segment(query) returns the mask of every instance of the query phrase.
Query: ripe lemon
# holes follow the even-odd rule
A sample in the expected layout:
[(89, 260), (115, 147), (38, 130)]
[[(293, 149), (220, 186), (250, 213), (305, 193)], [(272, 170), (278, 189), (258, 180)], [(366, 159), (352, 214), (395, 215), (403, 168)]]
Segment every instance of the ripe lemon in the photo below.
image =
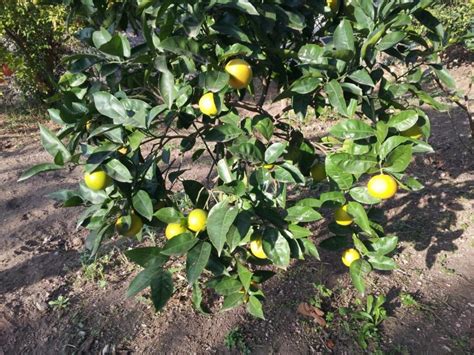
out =
[(262, 238), (260, 237), (255, 237), (250, 243), (250, 249), (251, 251), (254, 256), (260, 259), (267, 259), (267, 256), (264, 251), (263, 248)]
[(86, 126), (86, 130), (89, 131), (91, 130), (92, 125), (92, 121), (87, 121)]
[(143, 227), (143, 223), (141, 218), (134, 213), (132, 211), (131, 218), (131, 223), (129, 226), (125, 221), (125, 217), (123, 216), (119, 217), (116, 222), (115, 224), (115, 228), (117, 232), (121, 235), (130, 237), (135, 235), (139, 233)]
[(358, 251), (356, 249), (352, 248), (345, 250), (342, 255), (342, 262), (348, 267), (356, 260), (360, 259), (360, 255)]
[(381, 199), (388, 199), (394, 196), (397, 190), (397, 184), (394, 178), (389, 175), (381, 174), (372, 177), (367, 184), (368, 192), (373, 197)]
[(176, 236), (184, 233), (187, 231), (186, 227), (181, 224), (177, 223), (172, 223), (168, 224), (165, 230), (165, 235), (167, 239), (171, 239)]
[(216, 115), (218, 112), (218, 110), (216, 106), (214, 98), (214, 94), (212, 92), (208, 92), (201, 97), (199, 101), (199, 108), (201, 112), (205, 115), (212, 116)]
[(348, 205), (343, 205), (345, 206), (340, 207), (335, 211), (334, 215), (336, 223), (343, 226), (347, 226), (351, 224), (353, 221), (353, 219), (347, 212)]
[(275, 164), (264, 164), (263, 167), (264, 168), (268, 170), (269, 170), (273, 169), (274, 165)]
[(188, 216), (187, 223), (189, 229), (195, 232), (199, 232), (204, 230), (206, 229), (207, 217), (207, 212), (201, 209), (195, 209), (190, 212)]
[(96, 191), (104, 189), (108, 184), (109, 182), (109, 178), (106, 173), (102, 170), (97, 170), (97, 171), (90, 173), (86, 172), (84, 175), (84, 181), (87, 187), (92, 190)]
[(415, 125), (410, 128), (404, 131), (400, 132), (401, 135), (405, 137), (408, 137), (414, 139), (420, 139), (423, 135), (423, 134), (420, 127), (417, 125)]
[(230, 76), (229, 84), (232, 88), (237, 89), (242, 89), (248, 86), (251, 80), (253, 75), (251, 66), (244, 60), (240, 59), (232, 59), (225, 65), (225, 70)]
[(340, 0), (326, 0), (326, 3), (329, 8), (330, 8), (332, 13), (335, 14), (338, 12), (340, 5)]
[(311, 169), (311, 175), (313, 179), (316, 182), (320, 182), (327, 178), (326, 177), (325, 165), (322, 163), (316, 163)]

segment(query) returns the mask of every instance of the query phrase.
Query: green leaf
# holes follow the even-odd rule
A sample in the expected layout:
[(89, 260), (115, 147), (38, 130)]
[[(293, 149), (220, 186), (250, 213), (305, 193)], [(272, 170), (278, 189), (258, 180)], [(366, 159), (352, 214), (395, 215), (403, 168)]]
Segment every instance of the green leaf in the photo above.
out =
[[(46, 150), (55, 160), (56, 163), (60, 163), (57, 165), (62, 165), (67, 162), (71, 159), (71, 154), (60, 140), (56, 136), (56, 135), (43, 125), (39, 124), (41, 140), (43, 146)], [(61, 157), (60, 162), (56, 162), (56, 158), (58, 155)]]
[(418, 120), (418, 115), (417, 111), (413, 110), (405, 110), (391, 117), (389, 121), (388, 122), (388, 127), (393, 127), (399, 130), (399, 131), (403, 131), (408, 129), (415, 125)]
[(313, 242), (308, 238), (302, 238), (304, 239), (299, 239), (303, 244), (304, 248), (304, 252), (309, 255), (312, 256), (318, 260), (320, 260), (319, 252)]
[(339, 123), (330, 129), (330, 133), (337, 138), (342, 139), (351, 139), (355, 140), (367, 138), (374, 136), (375, 132), (373, 128), (367, 124), (359, 120), (353, 119), (348, 119)]
[(239, 292), (243, 287), (243, 286), (240, 281), (230, 277), (223, 277), (214, 287), (215, 291), (219, 294), (224, 296), (229, 295), (233, 293)]
[(167, 257), (161, 254), (161, 248), (155, 247), (142, 247), (128, 250), (124, 252), (127, 258), (133, 262), (145, 268), (149, 267), (153, 265), (158, 266), (162, 266), (168, 259)]
[(119, 57), (126, 58), (130, 57), (131, 51), (130, 44), (128, 40), (124, 35), (120, 34), (116, 34), (106, 43), (100, 46), (99, 50), (104, 53), (114, 56)]
[(324, 48), (322, 46), (314, 44), (307, 44), (303, 46), (299, 49), (298, 56), (301, 61), (306, 64), (320, 64), (322, 60), (322, 56), (324, 52)]
[(401, 145), (396, 148), (390, 153), (385, 161), (384, 167), (383, 169), (390, 172), (402, 172), (406, 170), (410, 163), (412, 159), (412, 146), (408, 145)]
[(396, 236), (386, 236), (376, 240), (376, 241), (371, 244), (375, 252), (379, 255), (385, 255), (393, 251), (397, 246), (398, 241), (398, 237)]
[(161, 252), (162, 254), (167, 255), (183, 255), (195, 245), (199, 240), (193, 236), (190, 232), (185, 232), (185, 233), (178, 235), (167, 241)]
[(150, 221), (152, 221), (151, 220), (153, 216), (153, 205), (152, 201), (147, 192), (143, 190), (139, 190), (133, 197), (133, 201), (132, 199), (134, 209), (141, 215)]
[(371, 86), (369, 87), (374, 87), (375, 85), (372, 79), (366, 69), (364, 68), (365, 69), (361, 69), (354, 72), (349, 75), (349, 78), (357, 83), (364, 85)]
[(375, 198), (368, 193), (368, 189), (364, 186), (365, 187), (356, 187), (352, 188), (349, 192), (352, 198), (356, 201), (360, 203), (367, 204), (377, 204), (381, 202), (381, 200), (376, 198)]
[(379, 156), (381, 160), (384, 160), (391, 151), (400, 145), (410, 141), (410, 139), (406, 137), (400, 136), (392, 136), (387, 139), (382, 145), (379, 152)]
[(302, 94), (307, 94), (312, 92), (317, 89), (320, 85), (322, 81), (321, 79), (316, 77), (311, 76), (307, 76), (298, 79), (292, 83), (290, 87), (290, 91), (295, 93)]
[(376, 46), (376, 47), (379, 51), (383, 51), (393, 47), (394, 46), (398, 43), (400, 42), (407, 36), (405, 32), (397, 31), (396, 32), (392, 32), (384, 36), (381, 40)]
[(338, 187), (342, 190), (347, 190), (351, 188), (354, 180), (352, 174), (346, 172), (337, 165), (337, 160), (333, 159), (334, 154), (326, 156), (325, 165), (326, 174), (333, 180), (337, 183)]
[(206, 141), (217, 142), (227, 142), (235, 139), (243, 135), (243, 131), (238, 127), (233, 124), (224, 124), (222, 125), (218, 125), (213, 127), (209, 130), (204, 133), (204, 138), (205, 136)]
[(248, 313), (249, 313), (255, 317), (262, 319), (265, 319), (263, 312), (262, 304), (261, 303), (258, 298), (254, 296), (250, 296), (247, 305), (247, 309)]
[(202, 296), (202, 291), (200, 287), (198, 282), (196, 282), (193, 284), (192, 291), (193, 289), (192, 296), (192, 302), (194, 307), (200, 312), (206, 314), (207, 312), (203, 309), (202, 304), (203, 297)]
[(272, 262), (278, 267), (286, 268), (289, 264), (290, 260), (290, 248), (288, 243), (286, 239), (275, 229), (271, 228), (272, 229), (266, 229), (263, 234), (263, 248), (265, 253)]
[(346, 102), (344, 98), (343, 92), (341, 86), (338, 81), (334, 79), (325, 85), (324, 89), (328, 96), (330, 104), (341, 114), (345, 116), (348, 115)]
[(225, 5), (239, 10), (250, 15), (260, 16), (259, 15), (259, 13), (249, 0), (237, 0), (239, 1), (231, 0), (217, 0), (216, 3), (221, 5)]
[(261, 115), (257, 115), (252, 118), (252, 125), (253, 129), (258, 131), (263, 137), (269, 141), (273, 135), (274, 127), (272, 120), (269, 117)]
[(434, 71), (439, 80), (450, 90), (455, 90), (456, 88), (456, 83), (454, 79), (448, 71), (440, 66), (439, 68), (433, 66)]
[(318, 220), (322, 218), (321, 214), (314, 210), (313, 208), (305, 206), (294, 206), (287, 209), (287, 215), (284, 220), (295, 223), (306, 222), (312, 222)]
[(112, 159), (106, 163), (105, 168), (106, 171), (108, 176), (109, 176), (113, 179), (121, 182), (128, 183), (132, 182), (133, 178), (128, 168), (117, 159)]
[(285, 151), (286, 147), (286, 143), (282, 143), (278, 142), (279, 143), (274, 143), (267, 148), (265, 152), (265, 162), (270, 164), (275, 162)]
[(354, 37), (352, 27), (350, 21), (343, 19), (339, 24), (334, 31), (334, 35), (333, 44), (337, 50), (347, 50), (351, 52), (351, 58), (355, 52)]
[(208, 242), (200, 242), (190, 250), (187, 255), (186, 266), (186, 273), (188, 281), (191, 284), (198, 280), (198, 279), (208, 262), (211, 253), (212, 247)]
[(199, 74), (199, 84), (206, 92), (210, 91), (216, 93), (220, 91), (226, 86), (229, 81), (229, 76), (226, 72), (216, 71), (210, 71)]
[(364, 208), (360, 203), (352, 201), (348, 203), (348, 207), (347, 211), (354, 219), (355, 223), (365, 232), (370, 236), (375, 238), (379, 237), (378, 236), (375, 231), (371, 228), (369, 220), (366, 212)]
[(127, 297), (132, 297), (144, 289), (150, 286), (151, 280), (159, 275), (163, 271), (161, 267), (156, 265), (152, 265), (152, 266), (141, 271), (131, 282), (128, 288), (127, 293)]
[(111, 35), (105, 28), (101, 27), (100, 30), (96, 31), (92, 34), (92, 40), (94, 45), (97, 49), (99, 48), (106, 43), (111, 40), (112, 36)]
[(127, 116), (125, 109), (122, 103), (114, 96), (107, 92), (100, 91), (93, 93), (94, 104), (98, 112), (103, 115), (112, 119), (115, 124), (122, 124), (126, 122)]
[(312, 233), (310, 230), (304, 227), (302, 227), (296, 224), (290, 224), (288, 227), (288, 229), (291, 233), (294, 239), (306, 238), (307, 237), (311, 235)]
[(222, 310), (228, 310), (236, 307), (240, 305), (244, 302), (244, 299), (245, 293), (241, 292), (235, 292), (224, 297), (223, 305), (222, 306)]
[(356, 288), (361, 294), (365, 294), (365, 283), (364, 279), (367, 274), (371, 271), (371, 267), (369, 263), (363, 259), (359, 259), (351, 263), (350, 268), (350, 274), (352, 282)]
[(179, 223), (184, 217), (179, 211), (174, 208), (170, 207), (166, 207), (160, 209), (154, 213), (154, 216), (159, 220), (163, 222), (168, 224), (171, 223)]
[(235, 180), (234, 179), (233, 175), (225, 159), (222, 159), (218, 161), (217, 165), (217, 169), (219, 177), (223, 180), (224, 183), (230, 183)]
[(184, 190), (191, 200), (195, 207), (200, 208), (204, 208), (209, 198), (209, 194), (206, 188), (200, 183), (194, 180), (184, 180), (183, 183)]
[(397, 266), (395, 262), (392, 258), (385, 256), (379, 255), (375, 255), (377, 256), (371, 256), (369, 257), (369, 261), (373, 268), (379, 270), (393, 270), (397, 268)]
[(366, 172), (373, 167), (377, 165), (377, 160), (374, 156), (368, 155), (354, 155), (343, 153), (335, 153), (331, 155), (331, 163), (337, 166), (338, 168), (346, 173), (360, 175)]
[(249, 291), (250, 285), (252, 279), (253, 273), (240, 263), (238, 261), (237, 266), (237, 270), (239, 278), (242, 284), (246, 291)]
[(168, 71), (164, 71), (161, 75), (160, 80), (160, 92), (164, 101), (168, 108), (170, 110), (175, 100), (177, 95), (177, 91), (175, 87), (175, 82), (174, 77), (172, 73)]
[(44, 164), (39, 164), (32, 167), (23, 172), (17, 182), (20, 182), (30, 178), (31, 177), (43, 172), (58, 170), (64, 168), (64, 166), (50, 163), (42, 163)]
[(217, 250), (218, 256), (222, 251), (223, 247), (226, 241), (226, 236), (239, 211), (238, 207), (230, 206), (227, 201), (222, 201), (212, 207), (212, 208), (209, 212), (207, 223), (207, 231), (211, 242)]
[(157, 275), (153, 277), (150, 284), (151, 288), (151, 299), (154, 305), (156, 311), (160, 310), (165, 306), (167, 302), (171, 297), (174, 291), (173, 288), (173, 282), (171, 272), (159, 269), (161, 270)]

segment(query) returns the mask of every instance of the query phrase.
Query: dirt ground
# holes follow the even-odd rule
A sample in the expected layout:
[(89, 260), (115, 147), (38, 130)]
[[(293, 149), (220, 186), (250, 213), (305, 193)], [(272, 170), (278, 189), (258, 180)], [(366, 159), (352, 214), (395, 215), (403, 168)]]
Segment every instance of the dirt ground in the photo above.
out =
[[(0, 219), (2, 227), (0, 238), (0, 354), (33, 353), (217, 353), (228, 352), (225, 342), (231, 329), (240, 329), (244, 346), (239, 349), (244, 352), (292, 354), (316, 352), (346, 354), (363, 353), (354, 338), (354, 333), (334, 325), (324, 329), (297, 313), (298, 304), (314, 298), (316, 294), (313, 284), (321, 284), (333, 290), (333, 296), (325, 300), (322, 307), (327, 312), (336, 312), (339, 307), (351, 304), (358, 296), (351, 285), (347, 270), (339, 261), (340, 253), (321, 251), (321, 261), (310, 259), (293, 263), (287, 272), (281, 272), (264, 286), (267, 300), (264, 305), (266, 320), (251, 319), (242, 308), (227, 312), (204, 315), (194, 311), (189, 300), (191, 292), (177, 272), (175, 276), (178, 285), (173, 299), (162, 312), (155, 314), (146, 295), (126, 300), (125, 293), (128, 283), (139, 270), (124, 259), (122, 252), (130, 241), (116, 240), (108, 244), (95, 269), (87, 268), (80, 260), (86, 231), (76, 230), (75, 221), (80, 212), (78, 208), (63, 209), (46, 195), (61, 188), (74, 187), (80, 176), (80, 170), (52, 172), (21, 183), (16, 182), (22, 171), (32, 165), (50, 160), (40, 146), (36, 125), (11, 123), (4, 113), (0, 118)], [(428, 111), (434, 128), (430, 141), (436, 153), (417, 159), (410, 169), (425, 185), (425, 189), (415, 193), (398, 193), (396, 199), (384, 205), (389, 232), (395, 233), (402, 239), (396, 258), (400, 268), (392, 272), (371, 273), (369, 292), (387, 295), (388, 319), (382, 323), (380, 340), (375, 348), (393, 354), (464, 354), (474, 352), (474, 219), (473, 214), (474, 176), (473, 141), (469, 137), (469, 126), (463, 112), (453, 107), (449, 114)], [(461, 89), (468, 89), (472, 67), (464, 65), (450, 69)], [(314, 225), (314, 240), (318, 241), (328, 236), (323, 224)], [(48, 304), (60, 296), (70, 298), (61, 309)], [(416, 302), (410, 306), (402, 297), (409, 294)], [(198, 174), (198, 167), (190, 173)]]

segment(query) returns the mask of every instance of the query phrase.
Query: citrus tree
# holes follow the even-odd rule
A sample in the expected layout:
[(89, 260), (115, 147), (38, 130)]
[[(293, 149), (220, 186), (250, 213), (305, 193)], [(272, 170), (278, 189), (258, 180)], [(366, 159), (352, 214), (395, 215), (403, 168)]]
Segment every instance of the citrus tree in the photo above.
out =
[[(63, 58), (69, 68), (59, 81), (60, 90), (51, 100), (50, 119), (62, 127), (56, 134), (40, 125), (42, 144), (55, 160), (26, 170), (20, 180), (45, 171), (80, 165), (85, 177), (76, 190), (62, 190), (53, 195), (67, 206), (86, 206), (77, 223), (90, 231), (86, 244), (94, 257), (104, 241), (117, 233), (125, 237), (155, 236), (156, 246), (126, 250), (128, 258), (144, 268), (129, 285), (129, 297), (151, 286), (151, 298), (158, 311), (173, 294), (173, 278), (168, 266), (177, 258), (185, 260), (185, 274), (193, 293), (193, 303), (201, 310), (202, 288), (211, 289), (223, 297), (223, 310), (244, 304), (252, 315), (263, 318), (261, 283), (273, 275), (277, 268), (287, 269), (292, 258), (319, 257), (311, 223), (326, 217), (332, 237), (317, 246), (332, 249), (347, 248), (341, 256), (355, 287), (364, 294), (366, 275), (372, 270), (391, 270), (397, 267), (392, 257), (399, 238), (384, 233), (379, 205), (401, 190), (420, 190), (423, 185), (406, 171), (415, 154), (430, 152), (430, 120), (420, 108), (421, 102), (440, 110), (444, 106), (423, 89), (422, 81), (434, 78), (451, 87), (454, 82), (440, 64), (437, 53), (445, 40), (442, 26), (426, 9), (430, 1), (390, 0), (375, 1), (363, 0), (334, 1), (258, 0), (160, 1), (156, 0), (88, 1), (67, 1), (74, 16), (81, 16), (86, 26), (77, 35), (88, 47), (87, 52)], [(305, 127), (329, 109), (341, 117), (326, 136), (310, 135)], [(274, 102), (284, 101), (286, 107), (275, 114), (264, 104), (271, 85), (278, 92)], [(203, 166), (208, 166), (208, 179), (183, 178)], [(427, 32), (422, 38), (414, 28), (422, 24)]]

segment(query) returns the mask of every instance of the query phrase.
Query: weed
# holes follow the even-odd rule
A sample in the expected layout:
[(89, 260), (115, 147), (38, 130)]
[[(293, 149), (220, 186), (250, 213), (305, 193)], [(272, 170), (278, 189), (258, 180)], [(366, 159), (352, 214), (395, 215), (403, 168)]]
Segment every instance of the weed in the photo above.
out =
[(410, 308), (420, 309), (420, 305), (419, 303), (412, 295), (408, 293), (402, 292), (400, 295), (400, 300), (403, 307)]
[(55, 310), (61, 310), (66, 309), (69, 303), (69, 298), (62, 295), (59, 295), (56, 300), (52, 300), (47, 303)]
[(96, 281), (101, 289), (107, 287), (107, 282), (105, 276), (104, 270), (106, 265), (107, 265), (111, 262), (111, 258), (108, 254), (96, 259), (89, 263), (82, 261), (83, 274), (84, 278), (89, 281)]
[(366, 303), (363, 309), (359, 311), (352, 312), (351, 316), (358, 324), (357, 340), (359, 344), (363, 349), (367, 349), (368, 345), (368, 340), (371, 339), (378, 343), (379, 339), (379, 326), (387, 317), (386, 311), (383, 305), (386, 300), (384, 296), (380, 295), (376, 298), (372, 295), (368, 295), (367, 298)]
[(244, 336), (239, 328), (234, 328), (236, 329), (233, 329), (225, 336), (224, 341), (225, 346), (230, 350), (235, 349), (241, 352), (241, 353), (245, 355), (250, 354), (250, 349), (245, 340)]
[(316, 291), (316, 295), (310, 300), (310, 304), (320, 309), (324, 298), (329, 298), (331, 297), (333, 293), (331, 289), (327, 288), (325, 285), (321, 284), (316, 284), (316, 283), (313, 285)]

